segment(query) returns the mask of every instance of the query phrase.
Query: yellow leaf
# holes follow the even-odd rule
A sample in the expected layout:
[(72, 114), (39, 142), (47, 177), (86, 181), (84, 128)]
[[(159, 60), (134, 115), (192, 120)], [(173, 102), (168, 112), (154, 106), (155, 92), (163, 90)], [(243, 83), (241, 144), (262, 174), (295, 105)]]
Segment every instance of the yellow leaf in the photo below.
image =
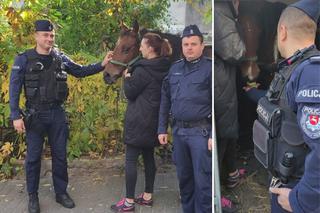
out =
[(9, 79), (5, 79), (2, 83), (2, 87), (1, 90), (3, 94), (4, 101), (7, 102), (9, 101), (9, 91), (8, 93), (9, 87)]
[(77, 88), (78, 92), (81, 92), (82, 91), (81, 84), (77, 84)]
[(108, 9), (107, 11), (107, 15), (112, 16), (113, 14), (113, 13), (112, 9)]
[(28, 16), (28, 12), (26, 11), (24, 11), (19, 15), (23, 18), (21, 19), (26, 19)]
[(2, 153), (0, 153), (0, 165), (2, 165), (4, 160), (4, 155), (3, 157)]
[(11, 143), (9, 142), (5, 142), (5, 143), (1, 148), (2, 153), (6, 156), (7, 156), (13, 151), (13, 147)]
[(77, 108), (77, 111), (80, 112), (84, 112), (84, 107), (81, 103)]

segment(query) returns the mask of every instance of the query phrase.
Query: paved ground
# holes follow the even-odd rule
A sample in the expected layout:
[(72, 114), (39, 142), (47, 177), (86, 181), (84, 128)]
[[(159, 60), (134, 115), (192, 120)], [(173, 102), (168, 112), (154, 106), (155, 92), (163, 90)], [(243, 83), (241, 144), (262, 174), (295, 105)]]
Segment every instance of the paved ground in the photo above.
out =
[[(69, 210), (56, 203), (54, 199), (51, 176), (51, 164), (50, 160), (43, 160), (39, 193), (40, 197), (40, 205), (42, 213), (110, 213), (109, 207), (124, 196), (125, 191), (124, 178), (124, 161), (122, 156), (117, 158), (100, 160), (87, 160), (83, 159), (74, 161), (69, 164), (69, 174), (70, 184), (68, 190), (76, 204), (76, 208)], [(267, 182), (268, 176), (264, 168), (252, 157), (246, 162), (239, 160), (237, 165), (248, 170), (247, 177), (240, 186), (232, 190), (227, 190), (223, 189), (223, 194), (227, 196), (237, 203), (239, 213), (270, 213), (268, 186)], [(136, 213), (182, 213), (179, 198), (177, 180), (174, 165), (163, 163), (158, 160), (158, 168), (155, 185), (154, 202), (153, 208), (142, 207), (136, 206)], [(20, 174), (15, 179), (0, 182), (0, 213), (27, 213), (27, 198), (26, 194), (24, 174)], [(142, 168), (139, 168), (139, 175), (136, 190), (136, 194), (143, 192), (144, 177)]]
[[(51, 167), (50, 160), (44, 160), (42, 168), (39, 193), (41, 213), (106, 213), (111, 212), (109, 209), (111, 204), (115, 203), (119, 198), (124, 196), (125, 191), (123, 163), (123, 157), (118, 158), (103, 160), (77, 160), (69, 164), (69, 185), (68, 189), (69, 193), (76, 203), (76, 207), (70, 210), (64, 208), (59, 204), (55, 202), (51, 176)], [(169, 164), (158, 166), (158, 172), (156, 177), (154, 197), (154, 205), (152, 208), (136, 206), (136, 212), (145, 213), (182, 213), (179, 198), (177, 180), (174, 166)], [(0, 213), (23, 213), (27, 212), (27, 200), (24, 175), (22, 174), (12, 180), (2, 181), (0, 184)], [(140, 167), (136, 192), (137, 194), (143, 191), (144, 178), (142, 169)]]

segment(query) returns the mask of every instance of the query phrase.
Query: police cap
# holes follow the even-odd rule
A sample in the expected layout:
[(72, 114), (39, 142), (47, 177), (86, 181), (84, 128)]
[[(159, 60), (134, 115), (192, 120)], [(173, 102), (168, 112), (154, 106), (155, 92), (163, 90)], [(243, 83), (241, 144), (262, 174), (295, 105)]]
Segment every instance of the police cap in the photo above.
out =
[(200, 31), (197, 25), (188, 25), (190, 26), (186, 26), (183, 31), (181, 38), (182, 36), (182, 38), (192, 36), (198, 36), (203, 37), (203, 35)]
[(35, 31), (52, 31), (54, 28), (52, 23), (48, 20), (38, 20), (36, 21), (35, 22)]
[(288, 6), (293, 7), (295, 7), (301, 10), (306, 14), (316, 23), (319, 23), (316, 21), (318, 21), (320, 14), (320, 1), (318, 0), (302, 0)]

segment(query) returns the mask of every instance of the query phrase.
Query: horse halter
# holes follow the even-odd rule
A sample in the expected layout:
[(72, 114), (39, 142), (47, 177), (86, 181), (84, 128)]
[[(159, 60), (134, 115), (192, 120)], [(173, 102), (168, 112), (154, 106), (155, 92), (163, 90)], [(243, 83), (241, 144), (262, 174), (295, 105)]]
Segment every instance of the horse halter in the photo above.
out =
[[(126, 68), (130, 68), (133, 64), (141, 58), (141, 56), (139, 53), (138, 55), (127, 63), (122, 62), (117, 60), (110, 60), (110, 63), (114, 65), (118, 65)], [(138, 32), (136, 39), (136, 44), (134, 46), (136, 45), (139, 46), (141, 39), (141, 37), (139, 33)], [(133, 46), (131, 47), (130, 48), (130, 49), (134, 47)]]
[(136, 56), (134, 59), (133, 59), (127, 63), (125, 63), (115, 60), (110, 60), (110, 63), (116, 65), (122, 66), (126, 68), (130, 68), (133, 64), (141, 58), (141, 55)]

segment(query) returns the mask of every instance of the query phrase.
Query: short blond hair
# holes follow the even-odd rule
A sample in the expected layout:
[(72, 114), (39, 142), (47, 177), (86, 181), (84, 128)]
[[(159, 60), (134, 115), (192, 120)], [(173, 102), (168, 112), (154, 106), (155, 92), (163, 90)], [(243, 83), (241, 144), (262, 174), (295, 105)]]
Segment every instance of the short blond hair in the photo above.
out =
[(301, 10), (294, 7), (287, 7), (282, 13), (279, 20), (279, 24), (282, 24), (286, 26), (290, 35), (296, 39), (300, 40), (305, 39), (310, 39), (315, 40), (317, 28), (317, 24), (306, 14)]

